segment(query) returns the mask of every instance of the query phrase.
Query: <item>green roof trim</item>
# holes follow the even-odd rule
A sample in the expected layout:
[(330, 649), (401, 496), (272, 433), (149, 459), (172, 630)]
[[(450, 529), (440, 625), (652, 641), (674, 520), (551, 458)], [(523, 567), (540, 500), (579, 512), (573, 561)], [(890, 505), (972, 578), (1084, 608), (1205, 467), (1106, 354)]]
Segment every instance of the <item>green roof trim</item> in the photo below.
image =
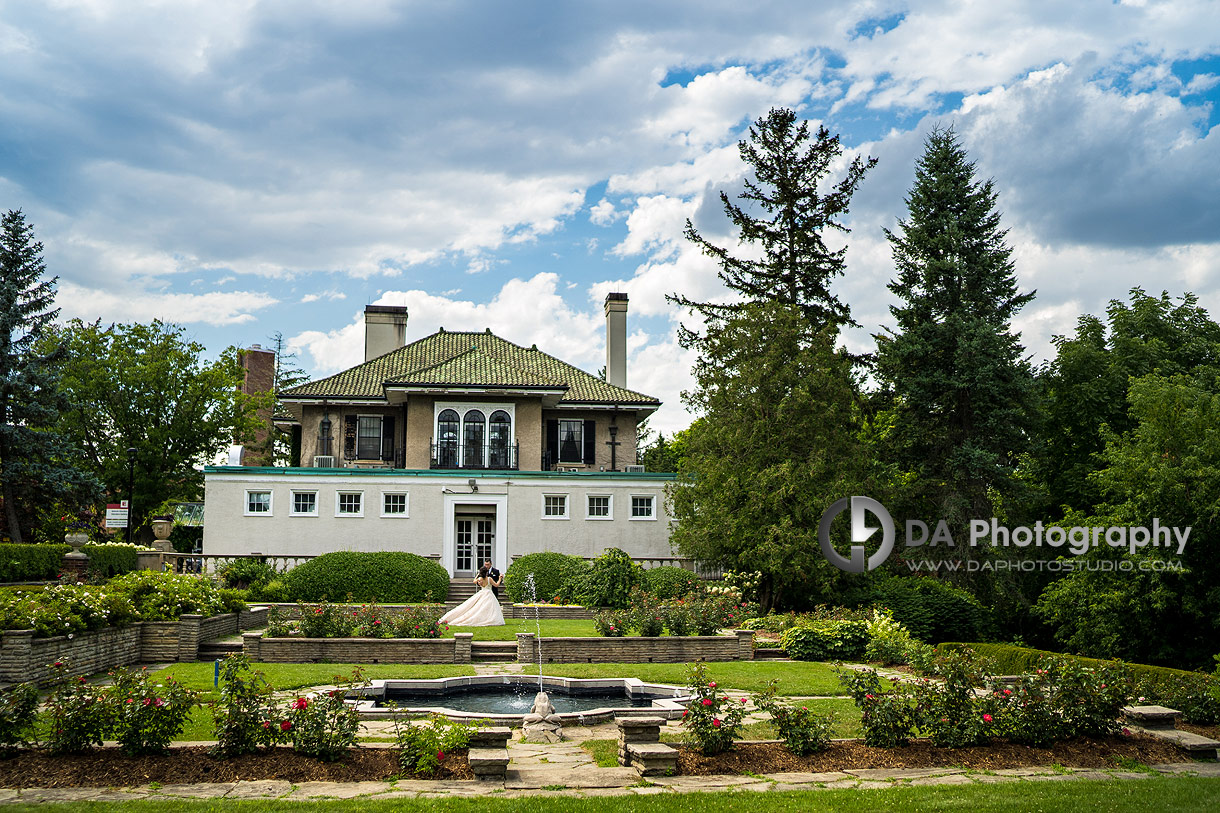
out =
[(332, 476), (339, 474), (344, 476), (369, 477), (405, 476), (410, 477), (459, 477), (463, 478), (512, 480), (525, 479), (562, 479), (573, 478), (616, 481), (629, 480), (658, 480), (671, 481), (677, 478), (676, 473), (652, 472), (616, 472), (588, 471), (576, 472), (542, 471), (466, 470), (417, 469), (278, 467), (232, 466), (208, 466), (203, 469), (205, 474), (248, 474), (263, 475), (270, 474), (294, 476)]
[(286, 399), (383, 399), (386, 387), (467, 387), (564, 391), (559, 403), (584, 403), (659, 406), (661, 402), (654, 397), (613, 385), (535, 348), (524, 348), (490, 333), (441, 331), (334, 375), (284, 390), (279, 395)]

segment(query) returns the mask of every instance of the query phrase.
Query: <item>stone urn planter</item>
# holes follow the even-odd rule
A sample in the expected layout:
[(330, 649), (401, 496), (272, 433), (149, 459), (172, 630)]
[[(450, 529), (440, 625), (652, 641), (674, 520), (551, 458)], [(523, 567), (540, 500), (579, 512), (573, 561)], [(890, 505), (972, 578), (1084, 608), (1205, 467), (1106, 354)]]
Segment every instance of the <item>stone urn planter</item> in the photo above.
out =
[(157, 550), (163, 552), (172, 552), (173, 548), (172, 543), (168, 540), (174, 525), (172, 516), (159, 516), (153, 518), (151, 524), (155, 539), (152, 546)]
[(88, 534), (79, 532), (68, 532), (64, 538), (66, 544), (70, 545), (73, 549), (72, 553), (77, 554), (81, 554), (81, 548), (90, 541)]

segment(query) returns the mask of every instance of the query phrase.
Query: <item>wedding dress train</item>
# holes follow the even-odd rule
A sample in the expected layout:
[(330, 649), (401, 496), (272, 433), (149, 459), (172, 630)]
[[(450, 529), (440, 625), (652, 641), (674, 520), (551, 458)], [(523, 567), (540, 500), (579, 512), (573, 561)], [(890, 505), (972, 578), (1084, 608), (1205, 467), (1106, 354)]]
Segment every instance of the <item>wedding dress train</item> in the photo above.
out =
[(439, 622), (453, 626), (503, 626), (505, 622), (500, 603), (490, 587), (483, 587), (468, 599), (442, 616)]

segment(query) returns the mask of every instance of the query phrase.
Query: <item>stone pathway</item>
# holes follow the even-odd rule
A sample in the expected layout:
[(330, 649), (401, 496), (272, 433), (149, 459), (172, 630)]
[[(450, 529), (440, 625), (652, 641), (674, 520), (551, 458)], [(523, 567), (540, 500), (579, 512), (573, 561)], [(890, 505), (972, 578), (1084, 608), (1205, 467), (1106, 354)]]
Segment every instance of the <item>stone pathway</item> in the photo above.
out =
[(976, 772), (959, 769), (864, 769), (819, 773), (780, 773), (757, 776), (695, 776), (653, 777), (645, 782), (630, 768), (595, 768), (576, 745), (571, 750), (548, 746), (531, 747), (514, 744), (514, 761), (504, 782), (403, 780), (396, 782), (329, 783), (325, 782), (246, 781), (212, 784), (148, 786), (132, 788), (0, 789), (0, 803), (127, 801), (152, 798), (239, 799), (276, 799), (429, 798), (495, 795), (500, 798), (551, 797), (588, 797), (631, 794), (644, 795), (701, 792), (774, 792), (795, 790), (858, 789), (1101, 779), (1130, 780), (1147, 779), (1156, 775), (1195, 775), (1220, 779), (1220, 763), (1189, 763), (1152, 766), (1152, 772), (1053, 768), (1026, 768)]

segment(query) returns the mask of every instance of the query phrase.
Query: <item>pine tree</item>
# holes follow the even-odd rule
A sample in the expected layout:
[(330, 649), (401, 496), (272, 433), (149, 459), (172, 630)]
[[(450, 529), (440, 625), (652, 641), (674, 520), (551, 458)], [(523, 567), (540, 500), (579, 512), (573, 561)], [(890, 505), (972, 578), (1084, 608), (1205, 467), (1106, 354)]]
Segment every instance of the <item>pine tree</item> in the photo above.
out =
[(886, 230), (898, 274), (889, 287), (902, 303), (891, 307), (897, 329), (878, 336), (877, 372), (894, 399), (891, 443), (897, 462), (914, 476), (913, 506), (925, 514), (948, 520), (955, 536), (969, 518), (993, 516), (993, 499), (1012, 492), (1012, 471), (1019, 455), (1028, 448), (1033, 415), (1033, 378), (1021, 344), (1011, 330), (1011, 319), (1035, 294), (1019, 293), (992, 182), (975, 181), (975, 168), (952, 130), (934, 129), (916, 166), (916, 180), (907, 198), (908, 218), (899, 222), (897, 234)]
[(8, 211), (0, 220), (0, 491), (3, 497), (5, 518), (10, 538), (19, 544), (24, 538), (22, 527), (38, 509), (45, 509), (60, 499), (82, 503), (99, 495), (100, 486), (95, 479), (72, 466), (72, 449), (62, 436), (52, 430), (65, 406), (59, 387), (59, 363), (64, 355), (62, 346), (40, 355), (36, 345), (60, 312), (53, 307), (57, 277), (42, 279), (46, 271), (42, 256), (42, 244), (34, 240), (33, 231), (21, 211)]
[[(764, 220), (732, 202), (726, 193), (719, 194), (725, 211), (742, 243), (757, 244), (762, 253), (759, 259), (739, 257), (703, 238), (688, 219), (684, 235), (720, 264), (719, 276), (728, 289), (739, 294), (745, 302), (772, 302), (799, 307), (812, 329), (852, 324), (849, 308), (829, 291), (833, 280), (844, 273), (845, 248), (830, 250), (824, 240), (826, 231), (850, 232), (839, 219), (848, 212), (851, 196), (877, 159), (853, 159), (842, 178), (823, 193), (818, 190), (830, 168), (843, 151), (838, 138), (822, 126), (811, 139), (808, 121), (796, 122), (796, 114), (790, 109), (772, 109), (767, 116), (758, 119), (738, 146), (743, 161), (752, 169), (754, 178), (747, 178), (739, 199), (770, 216)], [(741, 304), (697, 303), (677, 294), (668, 300), (708, 317), (724, 317), (740, 310)], [(688, 344), (694, 341), (693, 335), (682, 334)]]

